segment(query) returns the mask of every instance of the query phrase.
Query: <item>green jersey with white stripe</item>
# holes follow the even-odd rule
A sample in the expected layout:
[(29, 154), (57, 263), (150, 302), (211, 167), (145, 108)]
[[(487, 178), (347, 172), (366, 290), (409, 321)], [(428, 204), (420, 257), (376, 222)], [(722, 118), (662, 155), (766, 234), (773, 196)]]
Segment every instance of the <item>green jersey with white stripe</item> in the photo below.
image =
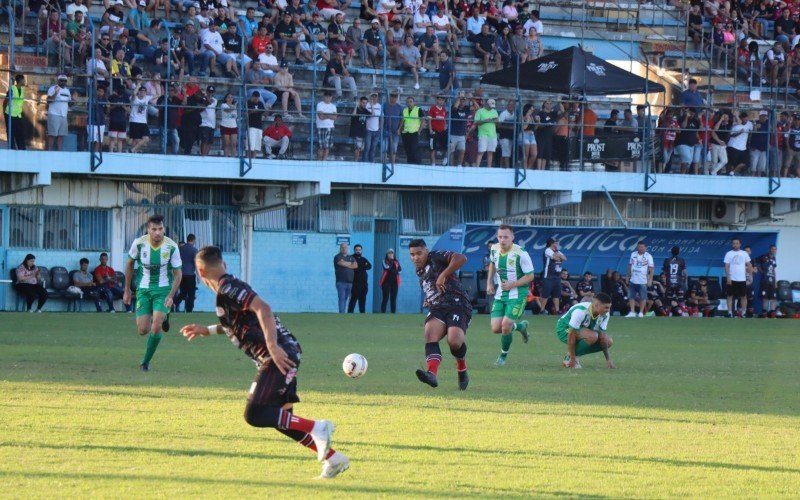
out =
[(580, 302), (569, 309), (557, 322), (557, 332), (566, 333), (569, 329), (578, 330), (585, 328), (592, 330), (599, 333), (606, 331), (608, 323), (609, 317), (608, 313), (594, 317), (591, 312), (591, 302)]
[(137, 289), (150, 289), (171, 287), (173, 282), (172, 270), (182, 268), (182, 263), (178, 246), (171, 238), (164, 237), (160, 246), (156, 248), (151, 245), (149, 235), (143, 235), (134, 241), (129, 251), (129, 257), (138, 263), (137, 275), (135, 285)]
[[(523, 248), (516, 244), (512, 244), (512, 246), (507, 253), (502, 253), (499, 243), (495, 243), (490, 250), (490, 260), (494, 265), (498, 277), (501, 283), (508, 281), (513, 282), (533, 273), (534, 269), (530, 256)], [(527, 298), (529, 288), (529, 284), (513, 288), (509, 290), (502, 290), (500, 286), (496, 287), (495, 300), (515, 300)]]

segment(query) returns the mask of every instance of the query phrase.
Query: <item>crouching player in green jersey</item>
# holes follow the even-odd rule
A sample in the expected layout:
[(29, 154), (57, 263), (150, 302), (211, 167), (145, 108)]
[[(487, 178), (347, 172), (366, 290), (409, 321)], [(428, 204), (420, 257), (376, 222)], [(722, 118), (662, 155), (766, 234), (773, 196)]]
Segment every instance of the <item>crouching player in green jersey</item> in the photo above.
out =
[[(498, 243), (491, 246), (490, 253), (490, 261), (487, 279), (487, 296), (494, 295), (494, 299), (491, 311), (491, 329), (494, 334), (502, 333), (500, 355), (495, 363), (496, 367), (505, 365), (512, 340), (512, 331), (519, 331), (525, 343), (530, 339), (527, 331), (528, 321), (520, 321), (525, 309), (529, 287), (534, 278), (534, 269), (530, 256), (522, 247), (513, 243), (514, 237), (513, 229), (507, 225), (500, 225), (497, 232)], [(500, 286), (495, 289), (495, 275), (499, 278)]]
[(612, 369), (616, 367), (610, 357), (609, 350), (613, 343), (611, 337), (606, 333), (612, 300), (606, 293), (597, 293), (590, 302), (581, 302), (571, 307), (558, 321), (556, 325), (556, 333), (560, 341), (567, 344), (567, 354), (563, 362), (564, 366), (568, 368), (581, 368), (579, 356), (603, 351), (608, 367)]

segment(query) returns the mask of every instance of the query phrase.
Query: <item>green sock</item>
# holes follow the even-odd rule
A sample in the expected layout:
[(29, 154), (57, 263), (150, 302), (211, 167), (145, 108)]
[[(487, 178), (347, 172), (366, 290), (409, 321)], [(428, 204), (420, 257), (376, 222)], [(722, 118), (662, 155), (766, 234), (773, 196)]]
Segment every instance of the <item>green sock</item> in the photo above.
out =
[(582, 356), (588, 354), (600, 352), (602, 351), (602, 347), (601, 347), (599, 342), (590, 345), (584, 340), (580, 340), (576, 346), (575, 353), (576, 351), (576, 356)]
[(508, 352), (512, 343), (513, 337), (509, 332), (509, 334), (501, 336), (501, 356), (505, 356)]
[(150, 333), (148, 336), (146, 350), (144, 357), (141, 364), (149, 364), (163, 336), (163, 333)]

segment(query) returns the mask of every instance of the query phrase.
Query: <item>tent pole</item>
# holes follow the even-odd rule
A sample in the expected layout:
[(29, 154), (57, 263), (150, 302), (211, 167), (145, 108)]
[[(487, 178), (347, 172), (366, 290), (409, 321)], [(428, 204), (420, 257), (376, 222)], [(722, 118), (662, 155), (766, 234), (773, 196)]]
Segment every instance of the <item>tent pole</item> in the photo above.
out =
[(526, 180), (527, 174), (526, 166), (524, 164), (521, 169), (516, 160), (517, 156), (516, 139), (517, 124), (521, 121), (517, 118), (520, 116), (520, 106), (521, 100), (520, 96), (519, 77), (520, 70), (519, 55), (516, 55), (515, 60), (515, 95), (516, 101), (514, 121), (514, 127), (512, 139), (512, 145), (514, 145), (512, 152), (512, 161), (515, 169), (514, 182), (516, 187), (518, 187)]

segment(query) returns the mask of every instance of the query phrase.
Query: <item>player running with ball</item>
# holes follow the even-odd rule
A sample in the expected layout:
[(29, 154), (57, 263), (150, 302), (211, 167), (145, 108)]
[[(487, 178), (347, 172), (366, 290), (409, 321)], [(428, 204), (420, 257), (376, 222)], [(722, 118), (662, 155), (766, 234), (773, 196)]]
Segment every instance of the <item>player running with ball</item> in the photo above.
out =
[(561, 342), (567, 344), (567, 354), (562, 364), (568, 368), (582, 368), (579, 357), (588, 354), (603, 351), (608, 367), (612, 369), (616, 367), (610, 357), (609, 350), (613, 342), (606, 332), (609, 318), (612, 301), (611, 297), (604, 293), (598, 293), (593, 298), (591, 303), (581, 302), (571, 307), (558, 321), (556, 325), (556, 334)]
[(197, 337), (213, 334), (224, 334), (257, 365), (258, 371), (250, 390), (244, 416), (247, 423), (255, 427), (271, 427), (317, 453), (318, 458), (323, 464), (321, 479), (332, 479), (349, 468), (349, 461), (346, 456), (330, 448), (334, 425), (328, 420), (310, 420), (296, 416), (292, 411), (294, 403), (298, 402), (296, 373), (300, 362), (301, 349), (297, 340), (272, 312), (270, 306), (257, 295), (248, 284), (227, 273), (220, 248), (207, 245), (198, 252), (195, 259), (197, 273), (204, 284), (216, 293), (216, 309), (220, 324), (205, 326), (195, 324), (187, 325), (181, 329), (182, 334), (190, 341)]
[(467, 350), (465, 335), (471, 319), (472, 305), (461, 284), (454, 274), (467, 260), (463, 254), (446, 251), (429, 251), (423, 239), (414, 239), (409, 244), (410, 257), (416, 269), (429, 311), (425, 321), (425, 349), (427, 370), (417, 370), (416, 375), (420, 381), (433, 387), (438, 387), (437, 372), (442, 359), (439, 343), (446, 336), (451, 353), (455, 357), (458, 376), (458, 386), (460, 390), (466, 390), (469, 382), (465, 358)]
[[(497, 232), (497, 239), (499, 243), (492, 245), (489, 256), (490, 263), (487, 277), (487, 296), (495, 295), (491, 312), (491, 329), (494, 334), (502, 333), (500, 354), (495, 363), (496, 367), (505, 365), (507, 356), (513, 339), (512, 335), (513, 331), (519, 331), (525, 343), (530, 339), (527, 331), (528, 321), (520, 321), (525, 309), (529, 286), (534, 278), (534, 267), (528, 253), (518, 245), (513, 243), (514, 239), (513, 229), (508, 225), (499, 225)], [(495, 273), (499, 278), (500, 285), (495, 292)]]

